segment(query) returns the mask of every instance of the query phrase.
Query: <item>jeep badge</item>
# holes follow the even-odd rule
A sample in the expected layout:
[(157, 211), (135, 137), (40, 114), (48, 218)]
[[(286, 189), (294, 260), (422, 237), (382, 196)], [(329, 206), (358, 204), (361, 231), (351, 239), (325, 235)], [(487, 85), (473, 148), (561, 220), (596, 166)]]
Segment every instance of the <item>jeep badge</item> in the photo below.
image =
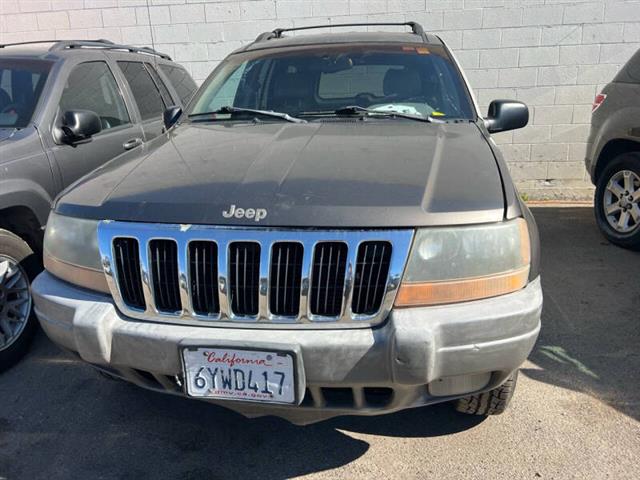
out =
[(245, 209), (241, 208), (236, 208), (236, 204), (232, 204), (228, 210), (223, 210), (222, 215), (226, 218), (230, 218), (234, 217), (239, 219), (244, 218), (249, 219), (253, 219), (257, 222), (263, 219), (267, 216), (267, 210), (258, 208), (258, 209), (249, 208)]

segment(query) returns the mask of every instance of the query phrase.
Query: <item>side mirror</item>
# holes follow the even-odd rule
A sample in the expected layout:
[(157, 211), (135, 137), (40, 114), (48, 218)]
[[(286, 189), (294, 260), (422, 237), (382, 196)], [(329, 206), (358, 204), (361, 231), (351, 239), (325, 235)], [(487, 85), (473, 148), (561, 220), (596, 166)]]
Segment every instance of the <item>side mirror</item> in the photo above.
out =
[(98, 133), (102, 130), (102, 126), (101, 121), (97, 114), (88, 110), (73, 110), (71, 111), (65, 111), (62, 116), (62, 123), (61, 128), (63, 135), (63, 140), (65, 143), (74, 144), (88, 141), (94, 135)]
[(170, 106), (164, 111), (163, 115), (163, 119), (164, 125), (166, 130), (170, 129), (178, 120), (182, 113), (182, 108), (178, 106)]
[(521, 128), (527, 125), (529, 117), (528, 107), (524, 103), (510, 100), (495, 100), (490, 103), (487, 117), (484, 124), (490, 133), (497, 133)]

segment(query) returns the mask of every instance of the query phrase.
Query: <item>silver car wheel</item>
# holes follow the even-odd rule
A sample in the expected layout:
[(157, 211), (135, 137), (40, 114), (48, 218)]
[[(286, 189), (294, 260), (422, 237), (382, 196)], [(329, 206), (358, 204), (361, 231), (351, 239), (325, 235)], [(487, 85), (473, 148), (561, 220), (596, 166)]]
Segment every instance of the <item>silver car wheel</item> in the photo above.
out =
[(635, 172), (628, 170), (621, 170), (613, 175), (610, 179), (606, 187), (603, 198), (603, 202), (604, 212), (608, 223), (616, 232), (627, 234), (632, 232), (640, 227), (640, 178)]
[(31, 309), (31, 298), (28, 277), (26, 273), (16, 260), (0, 254), (0, 351), (5, 350), (18, 339), (20, 335), (23, 331), (28, 321)]

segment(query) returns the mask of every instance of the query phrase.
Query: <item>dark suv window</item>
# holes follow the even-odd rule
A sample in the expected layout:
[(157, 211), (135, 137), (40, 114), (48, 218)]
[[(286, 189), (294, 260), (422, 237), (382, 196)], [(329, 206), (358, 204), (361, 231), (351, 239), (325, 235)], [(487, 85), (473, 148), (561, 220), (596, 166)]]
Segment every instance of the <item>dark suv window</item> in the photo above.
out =
[(130, 86), (132, 93), (140, 111), (142, 121), (161, 117), (166, 106), (157, 87), (149, 73), (142, 63), (138, 62), (119, 61), (117, 62)]
[(159, 67), (168, 78), (170, 82), (173, 86), (184, 106), (187, 104), (197, 89), (197, 85), (193, 79), (192, 79), (187, 71), (180, 67), (175, 67), (161, 64)]
[(101, 120), (103, 130), (130, 123), (130, 118), (120, 91), (115, 79), (107, 64), (101, 61), (93, 61), (77, 65), (70, 73), (61, 97), (59, 107), (61, 112), (69, 110), (90, 110), (97, 114)]
[(145, 63), (146, 68), (152, 77), (154, 82), (159, 89), (165, 106), (174, 105), (174, 101), (171, 95), (164, 82), (156, 70), (151, 64)]
[(30, 121), (51, 67), (51, 63), (47, 61), (19, 60), (0, 60), (0, 127), (19, 128), (25, 127)]
[(457, 68), (444, 48), (437, 45), (411, 44), (346, 44), (342, 45), (315, 47), (295, 47), (249, 52), (231, 55), (206, 82), (191, 113), (212, 112), (224, 106), (285, 112), (295, 116), (327, 115), (339, 109), (354, 105), (381, 112), (396, 112), (425, 117), (430, 116), (446, 119), (475, 119), (469, 94)]

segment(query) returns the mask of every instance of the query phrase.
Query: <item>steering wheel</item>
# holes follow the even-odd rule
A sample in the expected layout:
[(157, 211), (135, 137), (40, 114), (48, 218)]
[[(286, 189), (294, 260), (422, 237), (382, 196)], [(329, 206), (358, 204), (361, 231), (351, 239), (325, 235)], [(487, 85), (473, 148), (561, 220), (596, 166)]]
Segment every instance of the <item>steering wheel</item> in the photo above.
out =
[(20, 104), (16, 102), (11, 102), (13, 103), (10, 103), (1, 109), (0, 114), (10, 113), (14, 112), (12, 113), (18, 114), (18, 109), (19, 109), (21, 105)]
[(367, 92), (361, 92), (355, 96), (355, 103), (359, 106), (367, 107), (372, 104), (377, 97), (373, 93)]

